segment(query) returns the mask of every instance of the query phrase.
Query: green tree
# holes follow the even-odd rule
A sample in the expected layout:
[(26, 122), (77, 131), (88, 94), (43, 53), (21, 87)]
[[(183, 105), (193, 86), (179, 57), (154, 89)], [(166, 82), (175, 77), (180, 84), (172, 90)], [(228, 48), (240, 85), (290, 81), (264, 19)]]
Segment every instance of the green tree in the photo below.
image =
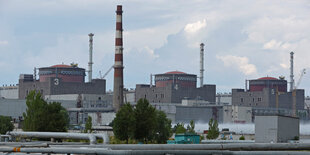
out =
[(162, 111), (156, 110), (156, 130), (155, 139), (157, 143), (161, 143), (162, 144), (166, 143), (166, 142), (172, 134), (171, 125), (171, 120), (167, 118), (165, 113)]
[(190, 122), (191, 123), (187, 125), (187, 132), (190, 133), (195, 133), (195, 129), (194, 131), (195, 127), (195, 123), (192, 119)]
[(0, 134), (6, 134), (6, 132), (11, 131), (15, 128), (14, 127), (12, 123), (11, 122), (11, 118), (7, 116), (0, 116)]
[(174, 128), (174, 133), (177, 134), (186, 133), (186, 128), (184, 127), (184, 123), (177, 123)]
[(88, 133), (92, 132), (92, 117), (88, 116), (88, 118), (85, 124), (85, 128), (84, 133)]
[(139, 99), (136, 106), (135, 110), (134, 110), (136, 122), (135, 134), (134, 135), (137, 140), (139, 140), (143, 141), (147, 143), (148, 141), (153, 139), (155, 134), (156, 122), (156, 109), (150, 105), (148, 101), (145, 99)]
[(215, 139), (219, 136), (219, 132), (217, 120), (213, 120), (212, 117), (209, 122), (209, 131), (208, 129), (207, 139)]
[(42, 98), (40, 93), (36, 93), (35, 91), (31, 91), (27, 97), (26, 103), (27, 107), (26, 113), (23, 113), (24, 120), (23, 125), (23, 130), (26, 131), (42, 131), (61, 132), (66, 131), (69, 123), (68, 113), (67, 112), (61, 105), (62, 104), (57, 102), (49, 103), (49, 104), (45, 101)]
[(113, 121), (113, 131), (116, 138), (120, 140), (126, 140), (127, 145), (129, 140), (129, 139), (134, 137), (135, 125), (135, 119), (134, 110), (130, 104), (128, 103), (124, 105), (123, 105), (117, 113), (115, 118)]
[(47, 118), (48, 122), (47, 123), (46, 129), (55, 132), (61, 132), (66, 131), (69, 123), (69, 118), (68, 113), (65, 108), (61, 106), (61, 103), (57, 102), (54, 102), (47, 104), (47, 114), (48, 112)]
[(28, 94), (26, 102), (27, 108), (26, 113), (23, 113), (24, 120), (23, 125), (23, 130), (26, 131), (46, 131), (46, 124), (48, 120), (47, 117), (47, 104), (42, 98), (40, 93), (36, 94), (35, 91), (32, 91)]

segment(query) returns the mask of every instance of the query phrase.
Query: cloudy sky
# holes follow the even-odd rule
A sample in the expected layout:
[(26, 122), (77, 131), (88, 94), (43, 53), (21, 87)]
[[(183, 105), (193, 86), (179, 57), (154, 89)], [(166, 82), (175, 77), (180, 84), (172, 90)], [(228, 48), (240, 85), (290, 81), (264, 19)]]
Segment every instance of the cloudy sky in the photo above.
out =
[[(18, 77), (20, 73), (33, 73), (33, 67), (44, 67), (62, 63), (69, 64), (73, 62), (78, 63), (80, 67), (87, 68), (88, 56), (88, 33), (94, 33), (94, 67), (93, 77), (99, 77), (99, 72), (105, 73), (114, 63), (115, 11), (117, 4), (122, 4), (124, 12), (123, 17), (124, 39), (124, 61), (125, 87), (134, 88), (136, 83), (149, 83), (150, 74), (162, 73), (175, 70), (199, 75), (199, 43), (205, 43), (205, 83), (217, 85), (217, 92), (230, 92), (232, 88), (243, 88), (245, 79), (253, 79), (265, 76), (277, 77), (282, 75), (289, 79), (289, 51), (295, 51), (295, 76), (297, 82), (301, 69), (306, 68), (310, 70), (310, 19), (310, 1), (306, 0), (256, 0), (170, 0), (129, 0), (125, 1), (99, 0), (0, 0), (0, 66), (1, 72), (0, 85), (18, 83)], [(299, 87), (306, 89), (306, 95), (310, 95), (310, 73), (304, 76)], [(113, 77), (113, 70), (107, 77), (107, 90), (112, 89)]]

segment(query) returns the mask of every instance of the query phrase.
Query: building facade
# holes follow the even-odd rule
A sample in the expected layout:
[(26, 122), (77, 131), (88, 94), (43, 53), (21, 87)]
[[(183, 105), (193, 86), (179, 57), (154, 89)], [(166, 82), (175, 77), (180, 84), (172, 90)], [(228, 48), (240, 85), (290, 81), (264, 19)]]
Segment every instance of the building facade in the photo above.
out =
[(75, 66), (65, 65), (53, 65), (55, 66), (39, 68), (39, 79), (37, 80), (33, 75), (29, 74), (20, 74), (18, 95), (19, 99), (25, 99), (29, 92), (33, 90), (40, 92), (43, 96), (48, 95), (71, 94), (106, 94), (106, 81), (103, 79), (95, 79), (91, 82), (85, 83), (85, 69)]
[(168, 72), (164, 74), (159, 74), (155, 75), (155, 86), (151, 85), (141, 84), (136, 85), (136, 94), (135, 99), (137, 102), (140, 98), (144, 98), (153, 103), (181, 103), (182, 99), (195, 99), (204, 100), (215, 104), (216, 85), (203, 85), (203, 87), (196, 88), (197, 76), (192, 74), (187, 74), (183, 72), (173, 71), (175, 72)]
[(232, 89), (232, 105), (245, 106), (264, 108), (270, 108), (289, 109), (293, 109), (293, 100), (296, 99), (296, 110), (303, 110), (305, 101), (304, 93), (304, 89), (296, 89), (296, 97), (295, 99), (292, 92), (287, 92), (287, 84), (286, 80), (278, 79), (269, 77), (265, 77), (255, 80), (249, 80), (249, 90), (239, 89)]

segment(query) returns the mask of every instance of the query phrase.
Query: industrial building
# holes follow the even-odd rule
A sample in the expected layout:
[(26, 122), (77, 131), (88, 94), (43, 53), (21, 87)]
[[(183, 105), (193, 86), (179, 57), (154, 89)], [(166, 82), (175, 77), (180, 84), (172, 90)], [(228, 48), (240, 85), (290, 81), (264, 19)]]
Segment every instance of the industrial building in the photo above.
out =
[(284, 116), (276, 115), (272, 116), (268, 115), (270, 116), (256, 116), (255, 121), (255, 142), (258, 143), (286, 143), (290, 140), (295, 140), (299, 139), (299, 119), (295, 117)]
[(62, 64), (60, 65), (55, 65), (48, 67), (39, 68), (39, 78), (37, 81), (36, 77), (31, 74), (21, 74), (19, 80), (19, 94), (18, 92), (19, 99), (25, 99), (29, 92), (33, 90), (40, 92), (43, 96), (48, 95), (71, 94), (105, 94), (106, 90), (106, 83), (105, 79), (94, 79), (90, 82), (85, 82), (85, 69), (77, 67), (76, 65), (66, 65)]
[(155, 85), (140, 84), (136, 85), (136, 93), (135, 100), (137, 101), (141, 98), (146, 98), (149, 102), (154, 103), (181, 103), (183, 99), (196, 99), (203, 100), (207, 101), (211, 103), (215, 103), (216, 85), (204, 85), (201, 87), (196, 87), (197, 80), (197, 76), (192, 74), (188, 74), (183, 72), (177, 71), (168, 72), (163, 74), (155, 74)]
[(18, 85), (11, 85), (7, 86), (8, 85), (0, 87), (0, 98), (3, 99), (18, 99)]
[[(287, 81), (283, 79), (279, 79), (272, 77), (264, 77), (259, 79), (249, 80), (249, 90), (241, 89), (232, 89), (232, 105), (245, 106), (264, 108), (270, 108), (289, 109), (293, 109), (293, 100), (295, 99), (292, 92), (287, 92)], [(296, 89), (296, 110), (303, 110), (305, 101), (304, 94), (304, 89)]]

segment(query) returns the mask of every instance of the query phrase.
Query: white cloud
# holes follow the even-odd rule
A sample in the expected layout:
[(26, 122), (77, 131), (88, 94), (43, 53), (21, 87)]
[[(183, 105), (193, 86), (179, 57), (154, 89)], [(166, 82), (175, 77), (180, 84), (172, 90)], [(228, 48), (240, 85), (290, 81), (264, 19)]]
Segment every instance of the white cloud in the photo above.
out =
[(206, 19), (201, 20), (203, 21), (198, 21), (194, 23), (190, 23), (185, 26), (184, 31), (188, 33), (194, 33), (205, 27), (206, 27)]
[(282, 43), (281, 41), (277, 41), (273, 39), (272, 40), (264, 44), (263, 47), (265, 49), (277, 49), (281, 47)]
[(280, 66), (285, 69), (289, 69), (289, 66), (287, 64), (281, 63)]
[(257, 74), (257, 70), (255, 65), (251, 64), (249, 64), (249, 61), (247, 57), (240, 57), (231, 55), (228, 55), (224, 56), (216, 56), (216, 58), (222, 61), (226, 67), (238, 67), (236, 68), (244, 74), (247, 75), (253, 75)]
[(5, 40), (1, 41), (0, 39), (0, 46), (3, 45), (8, 45), (9, 43), (9, 42)]

